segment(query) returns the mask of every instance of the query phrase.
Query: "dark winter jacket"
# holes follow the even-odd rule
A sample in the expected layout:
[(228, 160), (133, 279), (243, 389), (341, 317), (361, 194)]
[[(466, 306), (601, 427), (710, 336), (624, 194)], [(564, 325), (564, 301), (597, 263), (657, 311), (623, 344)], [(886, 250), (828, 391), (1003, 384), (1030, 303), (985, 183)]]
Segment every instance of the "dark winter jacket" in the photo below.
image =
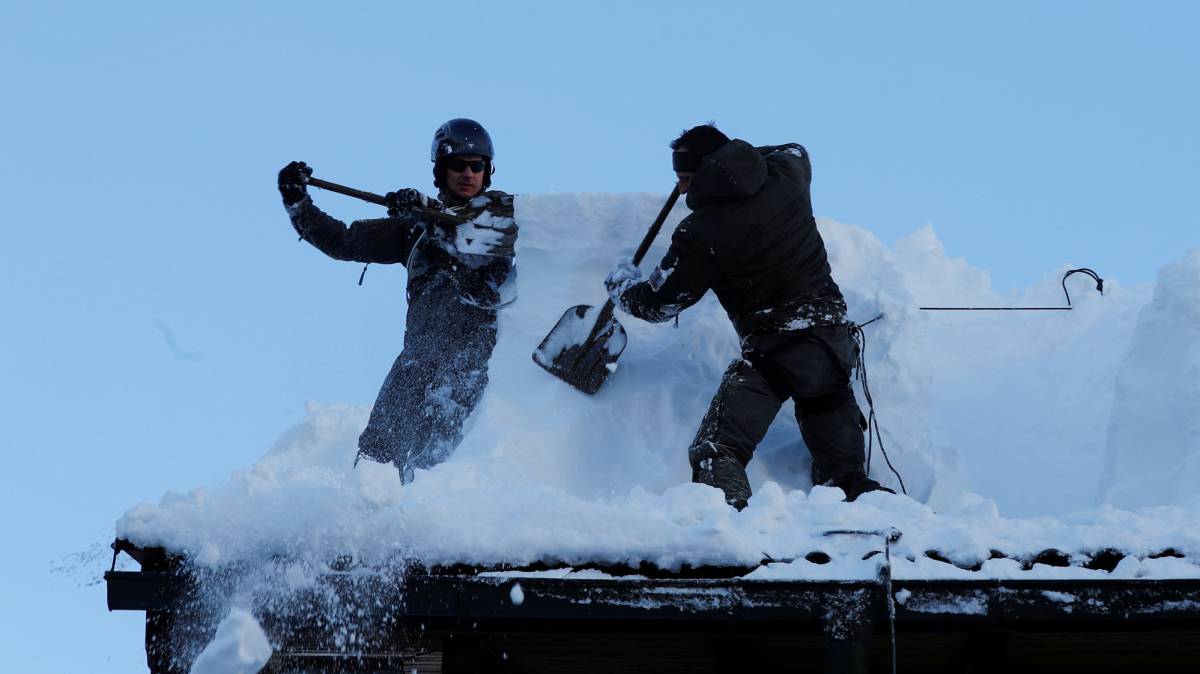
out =
[(468, 222), (455, 226), (439, 222), (414, 210), (389, 212), (389, 217), (356, 221), (348, 226), (317, 208), (309, 197), (288, 209), (292, 224), (301, 237), (334, 259), (370, 263), (402, 263), (408, 270), (407, 296), (411, 305), (435, 279), (449, 280), (455, 287), (460, 301), (479, 308), (496, 309), (515, 300), (515, 273), (514, 250), (518, 229), (514, 220), (513, 196), (499, 191), (487, 191), (467, 201), (444, 191), (438, 201), (430, 200), (430, 206), (467, 218)]
[(706, 157), (690, 181), (686, 204), (694, 211), (678, 225), (664, 259), (646, 281), (630, 285), (620, 293), (621, 308), (639, 318), (655, 322), (668, 321), (712, 289), (732, 320), (739, 336), (789, 333), (813, 326), (844, 324), (846, 308), (841, 292), (833, 280), (823, 241), (817, 229), (810, 202), (811, 165), (806, 150), (797, 144), (758, 148), (734, 139)]

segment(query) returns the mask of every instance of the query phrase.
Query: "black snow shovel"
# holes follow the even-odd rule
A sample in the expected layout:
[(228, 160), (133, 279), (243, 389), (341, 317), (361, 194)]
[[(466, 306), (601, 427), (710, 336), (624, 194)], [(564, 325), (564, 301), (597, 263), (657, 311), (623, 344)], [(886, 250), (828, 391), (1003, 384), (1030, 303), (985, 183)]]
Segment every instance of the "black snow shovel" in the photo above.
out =
[[(589, 305), (577, 305), (568, 309), (533, 353), (533, 360), (541, 367), (578, 390), (588, 394), (596, 393), (609, 375), (627, 343), (626, 331), (613, 316), (614, 302), (610, 299), (599, 309)], [(675, 187), (631, 260), (636, 265), (640, 264), (677, 200), (680, 192)]]

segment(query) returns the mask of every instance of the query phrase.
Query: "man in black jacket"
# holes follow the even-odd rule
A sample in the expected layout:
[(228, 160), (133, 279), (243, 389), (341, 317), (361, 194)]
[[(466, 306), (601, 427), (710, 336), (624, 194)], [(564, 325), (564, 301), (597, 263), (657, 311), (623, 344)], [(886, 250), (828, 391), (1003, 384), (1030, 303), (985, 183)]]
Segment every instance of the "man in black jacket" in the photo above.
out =
[[(294, 229), (303, 239), (334, 259), (370, 263), (400, 263), (406, 266), (408, 307), (403, 349), (385, 379), (359, 442), (359, 455), (398, 466), (403, 483), (411, 481), (417, 468), (428, 468), (444, 460), (460, 442), (463, 424), (479, 400), (488, 381), (487, 366), (497, 338), (497, 310), (515, 299), (514, 249), (517, 233), (511, 194), (489, 190), (494, 152), (492, 142), (484, 127), (469, 119), (453, 119), (436, 131), (431, 151), (437, 200), (410, 188), (387, 194), (388, 218), (355, 221), (348, 226), (317, 208), (305, 189), (312, 170), (301, 162), (292, 162), (279, 172), (279, 189)], [(443, 224), (430, 213), (435, 210), (462, 216), (467, 222), (456, 226)]]
[(678, 186), (693, 212), (678, 225), (666, 255), (647, 280), (628, 262), (620, 263), (605, 281), (611, 297), (627, 313), (650, 322), (664, 322), (676, 316), (712, 289), (733, 323), (741, 341), (743, 356), (729, 366), (688, 453), (695, 481), (723, 489), (728, 503), (741, 510), (752, 492), (744, 469), (785, 399), (792, 398), (803, 439), (812, 454), (814, 480), (843, 488), (849, 501), (868, 491), (884, 489), (864, 473), (864, 422), (849, 382), (858, 352), (846, 321), (846, 303), (832, 276), (823, 241), (817, 229), (810, 202), (811, 165), (806, 151), (798, 144), (756, 148), (741, 140), (731, 140), (710, 124), (689, 129), (671, 144)]

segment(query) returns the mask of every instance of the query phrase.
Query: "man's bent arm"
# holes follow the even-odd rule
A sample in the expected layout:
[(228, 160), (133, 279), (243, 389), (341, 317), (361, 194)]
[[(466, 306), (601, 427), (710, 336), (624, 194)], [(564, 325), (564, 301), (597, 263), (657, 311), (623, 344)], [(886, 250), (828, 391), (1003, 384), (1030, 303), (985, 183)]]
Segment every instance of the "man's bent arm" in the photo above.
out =
[(424, 230), (424, 226), (418, 219), (406, 217), (394, 217), (356, 221), (347, 226), (341, 221), (328, 215), (315, 206), (310, 197), (287, 209), (293, 226), (300, 236), (327, 255), (339, 260), (373, 263), (405, 263), (415, 244)]
[(694, 239), (689, 232), (689, 224), (686, 220), (678, 228), (672, 238), (672, 242), (662, 261), (645, 281), (628, 283), (610, 289), (618, 306), (631, 315), (649, 322), (666, 322), (700, 300), (710, 287), (715, 268), (715, 261), (707, 245)]

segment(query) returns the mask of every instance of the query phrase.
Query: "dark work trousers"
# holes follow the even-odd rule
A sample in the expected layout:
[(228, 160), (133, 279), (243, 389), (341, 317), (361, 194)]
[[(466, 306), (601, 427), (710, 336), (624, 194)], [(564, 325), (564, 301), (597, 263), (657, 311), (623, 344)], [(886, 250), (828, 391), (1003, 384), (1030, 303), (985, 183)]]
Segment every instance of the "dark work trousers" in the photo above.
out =
[(399, 470), (402, 482), (411, 482), (415, 468), (430, 468), (443, 461), (454, 451), (461, 439), (463, 424), (478, 403), (488, 382), (487, 366), (497, 339), (497, 312), (463, 304), (449, 279), (435, 278), (410, 300), (403, 349), (384, 381), (365, 429), (359, 439), (359, 454), (380, 462), (393, 462)]
[(743, 340), (743, 357), (729, 365), (689, 451), (694, 481), (724, 489), (728, 502), (742, 506), (752, 493), (744, 470), (785, 400), (791, 397), (803, 440), (812, 454), (814, 475), (840, 486), (864, 478), (864, 420), (853, 394), (849, 379), (857, 357), (857, 347), (845, 326), (826, 326), (780, 335), (751, 336)]

